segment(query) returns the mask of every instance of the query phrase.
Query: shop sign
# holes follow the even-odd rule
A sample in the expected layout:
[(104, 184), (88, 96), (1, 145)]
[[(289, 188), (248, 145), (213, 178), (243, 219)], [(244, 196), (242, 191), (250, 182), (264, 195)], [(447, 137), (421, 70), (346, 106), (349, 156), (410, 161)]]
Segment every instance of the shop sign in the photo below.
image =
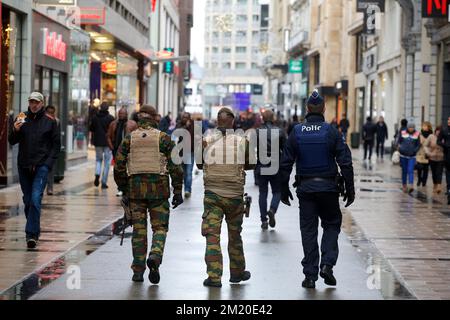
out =
[(117, 75), (117, 61), (115, 60), (111, 60), (109, 61), (103, 62), (101, 65), (101, 69), (103, 73), (114, 75)]
[(80, 24), (83, 25), (103, 25), (105, 24), (106, 16), (106, 9), (105, 7), (101, 8), (91, 7), (80, 7), (79, 10), (79, 16)]
[(77, 5), (77, 1), (75, 0), (35, 0), (36, 4), (44, 6), (67, 6), (65, 7), (71, 6), (75, 6)]
[(303, 60), (301, 59), (297, 60), (290, 60), (289, 63), (289, 73), (299, 74), (303, 73)]
[(422, 17), (425, 18), (445, 18), (449, 17), (450, 20), (449, 12), (450, 10), (450, 1), (448, 0), (422, 0)]
[(66, 61), (67, 45), (62, 39), (62, 35), (55, 32), (49, 32), (48, 28), (42, 28), (42, 49), (41, 53), (47, 56), (57, 59), (61, 61)]

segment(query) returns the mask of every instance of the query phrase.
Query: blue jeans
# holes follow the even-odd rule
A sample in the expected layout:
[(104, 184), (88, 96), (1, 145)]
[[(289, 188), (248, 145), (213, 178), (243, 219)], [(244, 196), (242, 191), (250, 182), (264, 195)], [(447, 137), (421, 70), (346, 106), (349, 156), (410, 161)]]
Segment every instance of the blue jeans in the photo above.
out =
[(281, 198), (281, 190), (280, 186), (279, 175), (270, 175), (272, 176), (258, 174), (259, 198), (259, 204), (261, 220), (262, 222), (266, 222), (268, 219), (267, 214), (267, 210), (268, 187), (269, 182), (272, 190), (272, 199), (271, 203), (270, 208), (276, 214)]
[(400, 157), (400, 162), (402, 170), (402, 185), (406, 185), (408, 180), (408, 184), (414, 184), (414, 169), (416, 162), (416, 158), (410, 158)]
[(28, 169), (19, 168), (19, 179), (23, 195), (23, 200), (25, 208), (25, 214), (27, 221), (25, 230), (27, 239), (31, 238), (38, 239), (40, 235), (40, 227), (41, 205), (43, 194), (48, 180), (49, 168), (45, 165), (36, 168), (34, 172)]
[(104, 161), (103, 173), (101, 181), (103, 185), (106, 185), (108, 179), (109, 169), (111, 164), (112, 158), (112, 152), (110, 148), (108, 147), (95, 147), (96, 151), (96, 170), (95, 174), (100, 177), (102, 170), (102, 162)]
[(194, 154), (192, 154), (191, 157), (191, 163), (189, 164), (183, 163), (184, 182), (185, 192), (193, 193), (192, 192), (192, 174), (194, 163)]

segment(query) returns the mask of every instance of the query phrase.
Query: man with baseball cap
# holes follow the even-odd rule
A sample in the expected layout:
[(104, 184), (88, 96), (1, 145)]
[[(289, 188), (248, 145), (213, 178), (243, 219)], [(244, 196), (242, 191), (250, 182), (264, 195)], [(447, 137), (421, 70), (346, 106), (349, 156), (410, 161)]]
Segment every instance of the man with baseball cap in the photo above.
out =
[(35, 248), (40, 235), (40, 225), (41, 205), (43, 193), (46, 187), (48, 174), (58, 157), (61, 145), (61, 136), (59, 128), (55, 119), (44, 111), (44, 96), (38, 92), (33, 92), (29, 97), (28, 102), (29, 104), (28, 111), (20, 114), (16, 119), (10, 129), (8, 140), (11, 145), (19, 144), (18, 165), (19, 178), (22, 191), (27, 221), (25, 230), (27, 245), (29, 249)]

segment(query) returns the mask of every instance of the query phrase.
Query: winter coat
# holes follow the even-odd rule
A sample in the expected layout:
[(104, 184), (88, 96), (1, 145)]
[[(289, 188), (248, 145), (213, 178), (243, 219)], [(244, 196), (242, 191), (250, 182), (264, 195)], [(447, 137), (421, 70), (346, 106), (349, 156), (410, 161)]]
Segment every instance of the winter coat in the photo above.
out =
[(424, 144), (425, 152), (428, 157), (428, 159), (432, 161), (439, 162), (444, 161), (444, 151), (442, 147), (437, 144), (437, 136), (433, 134), (429, 136), (426, 140)]
[(92, 119), (90, 127), (90, 131), (93, 132), (92, 139), (92, 145), (99, 147), (108, 147), (107, 134), (109, 126), (114, 120), (114, 116), (110, 115), (108, 111), (99, 111)]
[(415, 157), (420, 148), (420, 134), (418, 131), (414, 131), (411, 135), (407, 130), (403, 130), (405, 131), (402, 131), (399, 137), (399, 151), (401, 156), (406, 157)]

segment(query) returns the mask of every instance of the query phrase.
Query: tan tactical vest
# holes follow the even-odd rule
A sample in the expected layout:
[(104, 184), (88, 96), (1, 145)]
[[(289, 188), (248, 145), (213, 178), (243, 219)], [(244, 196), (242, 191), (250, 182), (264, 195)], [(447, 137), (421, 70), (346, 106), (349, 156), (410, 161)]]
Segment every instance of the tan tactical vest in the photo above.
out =
[(165, 155), (161, 153), (159, 149), (160, 141), (160, 131), (154, 128), (146, 129), (139, 128), (131, 133), (131, 138), (130, 151), (127, 165), (128, 175), (147, 174), (167, 175), (168, 173), (167, 159)]
[[(232, 198), (243, 196), (244, 191), (245, 179), (246, 174), (244, 170), (245, 162), (245, 154), (246, 142), (245, 138), (232, 134), (225, 137), (216, 135), (205, 138), (206, 145), (203, 169), (204, 169), (204, 182), (205, 190), (211, 191), (223, 197)], [(217, 160), (222, 159), (221, 163), (211, 163), (213, 158)], [(238, 160), (238, 151), (240, 154), (240, 163)], [(227, 162), (227, 157), (229, 158)]]

